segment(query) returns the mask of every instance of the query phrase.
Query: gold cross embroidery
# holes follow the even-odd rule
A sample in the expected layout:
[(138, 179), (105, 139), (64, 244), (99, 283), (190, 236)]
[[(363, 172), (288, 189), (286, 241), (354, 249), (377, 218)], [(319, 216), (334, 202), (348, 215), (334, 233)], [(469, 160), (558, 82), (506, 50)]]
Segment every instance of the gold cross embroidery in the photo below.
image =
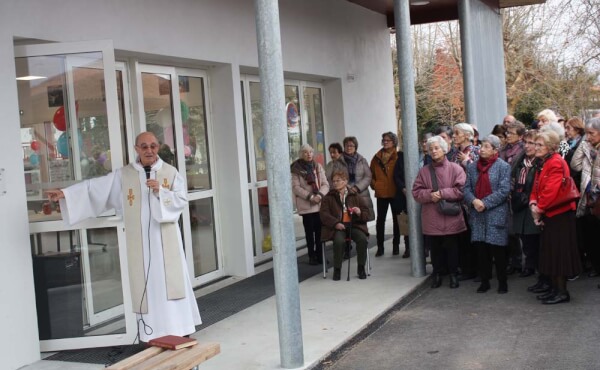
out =
[(129, 204), (131, 207), (135, 198), (134, 193), (133, 195), (133, 190), (130, 188), (128, 192), (127, 200), (129, 201)]
[(169, 189), (169, 186), (167, 178), (164, 178), (163, 181), (162, 187), (166, 189)]

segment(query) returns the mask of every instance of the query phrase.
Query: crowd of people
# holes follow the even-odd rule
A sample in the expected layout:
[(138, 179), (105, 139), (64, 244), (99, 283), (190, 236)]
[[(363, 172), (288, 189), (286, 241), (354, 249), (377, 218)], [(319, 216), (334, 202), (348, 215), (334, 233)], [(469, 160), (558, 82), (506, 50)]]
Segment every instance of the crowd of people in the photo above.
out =
[[(339, 280), (345, 244), (350, 238), (357, 243), (358, 277), (365, 280), (365, 264), (368, 235), (367, 222), (376, 219), (377, 257), (384, 255), (384, 232), (387, 213), (390, 208), (393, 215), (393, 255), (400, 255), (400, 232), (396, 215), (406, 211), (407, 190), (421, 206), (421, 223), (426, 257), (430, 256), (433, 269), (432, 289), (440, 287), (448, 274), (450, 288), (458, 288), (462, 280), (480, 281), (476, 293), (484, 293), (491, 289), (491, 281), (495, 271), (498, 294), (508, 293), (507, 276), (516, 273), (523, 278), (536, 275), (538, 280), (528, 288), (544, 305), (571, 301), (566, 284), (585, 272), (590, 277), (600, 276), (600, 251), (594, 237), (600, 225), (600, 114), (586, 122), (577, 116), (566, 120), (549, 109), (543, 109), (530, 128), (509, 115), (487, 135), (480, 139), (477, 126), (466, 123), (444, 126), (422, 135), (418, 174), (410, 190), (405, 187), (403, 152), (398, 150), (398, 136), (392, 132), (382, 133), (381, 147), (369, 162), (357, 152), (358, 140), (354, 137), (345, 137), (343, 144), (333, 143), (329, 146), (331, 160), (324, 168), (312, 159), (313, 149), (307, 145), (302, 147), (299, 159), (292, 164), (292, 188), (298, 213), (303, 217), (310, 264), (322, 264), (322, 240), (332, 240), (334, 247), (334, 280)], [(406, 235), (403, 258), (411, 257)], [(369, 188), (374, 191), (377, 208), (374, 212)]]

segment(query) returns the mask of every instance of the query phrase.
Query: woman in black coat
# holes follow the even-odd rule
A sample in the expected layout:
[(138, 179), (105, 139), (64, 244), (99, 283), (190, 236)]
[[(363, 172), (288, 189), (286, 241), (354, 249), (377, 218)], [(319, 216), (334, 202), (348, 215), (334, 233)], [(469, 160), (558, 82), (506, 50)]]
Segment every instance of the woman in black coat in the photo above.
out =
[[(394, 182), (396, 186), (396, 194), (395, 199), (396, 205), (398, 212), (402, 212), (407, 213), (407, 209), (406, 190), (404, 169), (403, 152), (399, 151), (397, 154), (398, 158), (395, 164), (393, 174)], [(408, 235), (404, 235), (405, 250), (401, 258), (409, 258), (410, 256), (409, 242)], [(393, 255), (399, 255), (399, 246), (395, 244), (393, 251)], [(397, 213), (394, 217), (398, 217)]]

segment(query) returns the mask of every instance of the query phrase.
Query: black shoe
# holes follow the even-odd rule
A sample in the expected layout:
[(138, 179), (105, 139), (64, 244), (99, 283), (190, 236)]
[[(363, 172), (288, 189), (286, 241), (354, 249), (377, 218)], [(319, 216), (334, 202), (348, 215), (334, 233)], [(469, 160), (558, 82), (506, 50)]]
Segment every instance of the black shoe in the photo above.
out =
[(397, 245), (393, 246), (393, 255), (399, 255), (399, 247), (400, 246)]
[(580, 276), (579, 274), (576, 275), (567, 277), (568, 282), (569, 281), (573, 281), (577, 280)]
[(487, 292), (490, 288), (490, 285), (489, 280), (482, 280), (480, 285), (477, 290), (477, 293), (483, 293)]
[(440, 274), (436, 274), (434, 277), (433, 283), (431, 284), (431, 288), (439, 288), (442, 284), (442, 277)]
[(377, 257), (383, 256), (384, 252), (384, 247), (378, 247), (377, 251), (375, 255)]
[(350, 253), (346, 250), (345, 249), (343, 256), (343, 260), (346, 260), (350, 258)]
[(591, 278), (593, 277), (597, 277), (600, 276), (600, 274), (594, 270), (591, 271), (586, 275)]
[(550, 289), (549, 291), (543, 294), (536, 296), (536, 299), (541, 300), (547, 300), (554, 297), (557, 293), (554, 289)]
[(508, 291), (507, 282), (505, 281), (499, 281), (499, 283), (497, 291), (500, 294), (506, 294)]
[(538, 281), (533, 285), (528, 287), (527, 290), (529, 292), (533, 292), (533, 290), (540, 288), (544, 283), (543, 281), (538, 279)]
[(319, 263), (316, 257), (309, 257), (309, 265), (318, 265)]
[(549, 304), (547, 305), (569, 302), (570, 300), (570, 296), (568, 292), (564, 292), (566, 293), (558, 293), (552, 297), (544, 300), (541, 302), (544, 304)]
[(533, 293), (539, 294), (548, 292), (551, 290), (551, 286), (550, 285), (546, 283), (542, 283), (540, 286), (530, 291)]
[(410, 250), (409, 248), (405, 248), (405, 250), (402, 256), (403, 259), (410, 258)]
[(333, 279), (335, 281), (339, 281), (341, 278), (341, 268), (334, 268)]
[(456, 274), (450, 274), (450, 283), (449, 287), (452, 289), (458, 288), (459, 286), (459, 282), (458, 278)]
[(365, 266), (363, 265), (358, 265), (358, 275), (359, 279), (365, 279), (367, 278), (365, 270)]
[(458, 280), (460, 281), (471, 280), (477, 277), (477, 275), (475, 274), (459, 274), (458, 276)]
[(526, 268), (522, 270), (522, 271), (518, 276), (518, 277), (523, 278), (531, 276), (534, 274), (534, 271), (535, 270)]

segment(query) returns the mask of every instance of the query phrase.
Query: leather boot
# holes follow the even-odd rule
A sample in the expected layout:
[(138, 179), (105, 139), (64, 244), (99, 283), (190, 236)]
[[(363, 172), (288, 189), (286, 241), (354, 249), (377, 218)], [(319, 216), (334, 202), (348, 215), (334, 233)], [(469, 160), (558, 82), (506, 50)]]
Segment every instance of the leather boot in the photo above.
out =
[(339, 281), (341, 278), (341, 268), (334, 268), (333, 279), (335, 281)]
[(402, 256), (403, 259), (410, 258), (410, 249), (407, 247), (405, 247), (405, 250)]
[(399, 245), (394, 245), (393, 248), (393, 255), (399, 255)]
[(365, 266), (363, 265), (358, 265), (358, 275), (359, 279), (366, 279), (367, 277), (365, 270)]
[(435, 274), (434, 277), (433, 281), (431, 285), (431, 288), (439, 288), (442, 284), (442, 276), (439, 274)]
[(564, 292), (562, 293), (560, 292), (550, 298), (546, 299), (541, 302), (544, 304), (556, 304), (560, 303), (569, 302), (570, 300), (570, 296), (568, 292)]
[(450, 274), (450, 283), (449, 287), (452, 289), (458, 288), (459, 286), (459, 282), (457, 274)]
[(536, 296), (536, 299), (541, 300), (547, 300), (554, 297), (556, 294), (557, 296), (557, 291), (553, 289), (551, 289), (547, 292)]
[(379, 247), (379, 245), (377, 251), (375, 255), (377, 257), (383, 256), (384, 252), (384, 248), (383, 246)]
[(477, 290), (477, 293), (483, 293), (487, 292), (490, 288), (490, 285), (489, 280), (486, 280), (482, 279), (481, 283)]

